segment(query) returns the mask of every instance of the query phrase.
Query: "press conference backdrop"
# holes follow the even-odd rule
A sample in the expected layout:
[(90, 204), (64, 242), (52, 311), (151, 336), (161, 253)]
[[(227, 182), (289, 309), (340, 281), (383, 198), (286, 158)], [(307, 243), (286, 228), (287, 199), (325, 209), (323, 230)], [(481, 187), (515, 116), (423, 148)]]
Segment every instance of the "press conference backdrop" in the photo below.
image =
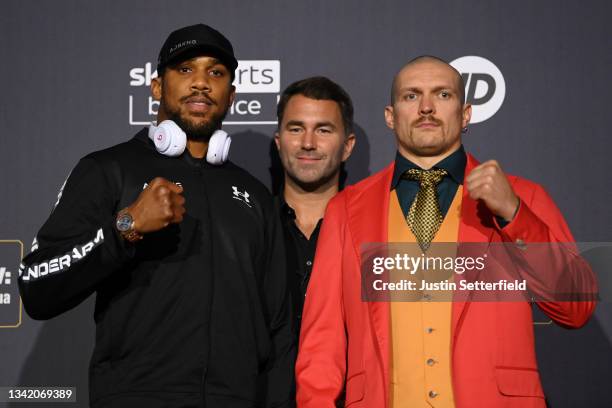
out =
[[(395, 157), (394, 137), (382, 121), (392, 77), (409, 58), (428, 53), (452, 61), (465, 78), (467, 99), (474, 105), (473, 122), (464, 138), (466, 149), (482, 160), (497, 159), (506, 171), (544, 184), (565, 215), (578, 241), (611, 241), (612, 216), (607, 204), (612, 201), (609, 171), (612, 80), (611, 25), (607, 23), (612, 7), (608, 1), (364, 1), (164, 1), (160, 0), (111, 2), (6, 0), (0, 5), (0, 81), (0, 170), (0, 386), (76, 386), (77, 402), (69, 406), (87, 407), (87, 366), (93, 343), (93, 298), (53, 321), (32, 321), (21, 309), (17, 288), (18, 262), (56, 201), (58, 190), (79, 158), (88, 153), (126, 140), (153, 118), (158, 106), (148, 93), (158, 50), (170, 30), (201, 21), (220, 29), (233, 43), (240, 62), (236, 77), (237, 96), (224, 125), (233, 138), (231, 159), (272, 187), (275, 160), (271, 143), (275, 128), (275, 108), (280, 91), (292, 81), (314, 75), (325, 75), (340, 83), (353, 96), (357, 129), (357, 147), (346, 168), (349, 185), (381, 169)], [(612, 307), (602, 302), (592, 320), (581, 331), (560, 330), (536, 311), (537, 354), (545, 391), (551, 407), (611, 407), (612, 366)]]

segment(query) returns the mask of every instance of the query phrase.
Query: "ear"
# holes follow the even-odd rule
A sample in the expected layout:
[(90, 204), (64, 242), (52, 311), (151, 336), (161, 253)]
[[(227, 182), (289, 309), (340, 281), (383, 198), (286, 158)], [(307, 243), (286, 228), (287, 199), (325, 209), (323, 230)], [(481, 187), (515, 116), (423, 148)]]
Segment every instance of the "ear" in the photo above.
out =
[(462, 128), (466, 128), (468, 125), (470, 121), (472, 112), (472, 106), (469, 104), (465, 104), (463, 108), (462, 117)]
[(232, 105), (234, 101), (236, 92), (235, 93), (236, 89), (234, 85), (231, 85), (231, 88), (229, 98), (229, 105), (228, 107)]
[(278, 131), (274, 133), (274, 140), (278, 151), (279, 149), (280, 151), (280, 135)]
[(345, 162), (350, 156), (351, 155), (354, 148), (356, 142), (356, 138), (354, 133), (350, 133), (346, 138), (344, 142), (344, 148), (342, 158), (342, 162)]
[(151, 80), (151, 93), (154, 99), (158, 101), (161, 100), (162, 92), (162, 79), (159, 77), (157, 77)]
[(394, 130), (394, 110), (393, 106), (389, 105), (385, 107), (385, 109), (384, 114), (387, 127), (393, 130)]

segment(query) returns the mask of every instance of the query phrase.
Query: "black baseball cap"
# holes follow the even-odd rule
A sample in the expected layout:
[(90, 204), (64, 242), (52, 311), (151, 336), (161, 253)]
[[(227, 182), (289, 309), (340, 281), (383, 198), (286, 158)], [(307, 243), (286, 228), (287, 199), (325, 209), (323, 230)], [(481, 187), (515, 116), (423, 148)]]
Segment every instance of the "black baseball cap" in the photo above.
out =
[(202, 24), (198, 24), (178, 29), (172, 32), (165, 41), (160, 51), (158, 59), (157, 71), (161, 76), (161, 72), (170, 64), (179, 60), (179, 56), (192, 55), (190, 51), (202, 50), (204, 52), (209, 52), (220, 60), (230, 71), (233, 77), (234, 72), (238, 65), (238, 63), (234, 55), (233, 47), (229, 40), (218, 31), (208, 25)]

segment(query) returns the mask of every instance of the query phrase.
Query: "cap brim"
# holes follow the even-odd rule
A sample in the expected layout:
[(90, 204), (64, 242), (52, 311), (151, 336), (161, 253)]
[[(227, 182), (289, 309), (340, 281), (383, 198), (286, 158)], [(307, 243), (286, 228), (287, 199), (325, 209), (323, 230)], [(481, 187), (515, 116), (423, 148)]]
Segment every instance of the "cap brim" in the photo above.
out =
[(211, 56), (219, 59), (232, 73), (236, 70), (238, 63), (234, 57), (218, 47), (210, 45), (197, 45), (190, 47), (185, 47), (175, 53), (162, 64), (158, 65), (158, 71), (167, 67), (196, 56), (203, 55)]

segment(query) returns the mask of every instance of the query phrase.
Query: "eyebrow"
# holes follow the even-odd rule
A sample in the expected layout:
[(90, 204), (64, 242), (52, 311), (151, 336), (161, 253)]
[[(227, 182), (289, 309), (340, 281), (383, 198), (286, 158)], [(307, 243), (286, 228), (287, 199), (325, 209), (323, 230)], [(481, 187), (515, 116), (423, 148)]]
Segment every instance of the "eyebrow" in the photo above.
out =
[[(292, 126), (300, 126), (304, 127), (305, 125), (306, 124), (302, 121), (296, 120), (291, 120), (286, 123), (285, 127)], [(320, 127), (327, 126), (331, 127), (335, 129), (336, 125), (333, 123), (329, 121), (323, 121), (321, 122), (317, 122), (315, 123), (315, 127)]]
[(322, 122), (318, 122), (316, 123), (316, 127), (323, 127), (325, 126), (330, 127), (335, 129), (336, 127), (337, 126), (333, 123), (328, 121), (324, 121)]
[(438, 86), (431, 91), (436, 92), (443, 91), (449, 91), (453, 93), (455, 93), (455, 90), (451, 87), (453, 86)]
[[(184, 60), (181, 60), (172, 64), (167, 65), (170, 67), (178, 67), (184, 64), (189, 64), (190, 62), (191, 64), (194, 59), (199, 58), (199, 56), (195, 56), (195, 57)], [(210, 67), (217, 65), (221, 65), (226, 66), (219, 59), (212, 57), (211, 56), (211, 61), (206, 65)]]
[[(399, 93), (410, 91), (421, 94), (424, 91), (420, 88), (416, 87), (403, 87), (399, 89)], [(456, 92), (453, 88), (452, 86), (437, 86), (430, 91), (434, 92), (438, 92), (443, 90), (448, 91), (450, 91), (454, 93)]]
[(286, 127), (291, 126), (302, 126), (305, 124), (301, 121), (293, 120), (289, 120), (285, 125)]

